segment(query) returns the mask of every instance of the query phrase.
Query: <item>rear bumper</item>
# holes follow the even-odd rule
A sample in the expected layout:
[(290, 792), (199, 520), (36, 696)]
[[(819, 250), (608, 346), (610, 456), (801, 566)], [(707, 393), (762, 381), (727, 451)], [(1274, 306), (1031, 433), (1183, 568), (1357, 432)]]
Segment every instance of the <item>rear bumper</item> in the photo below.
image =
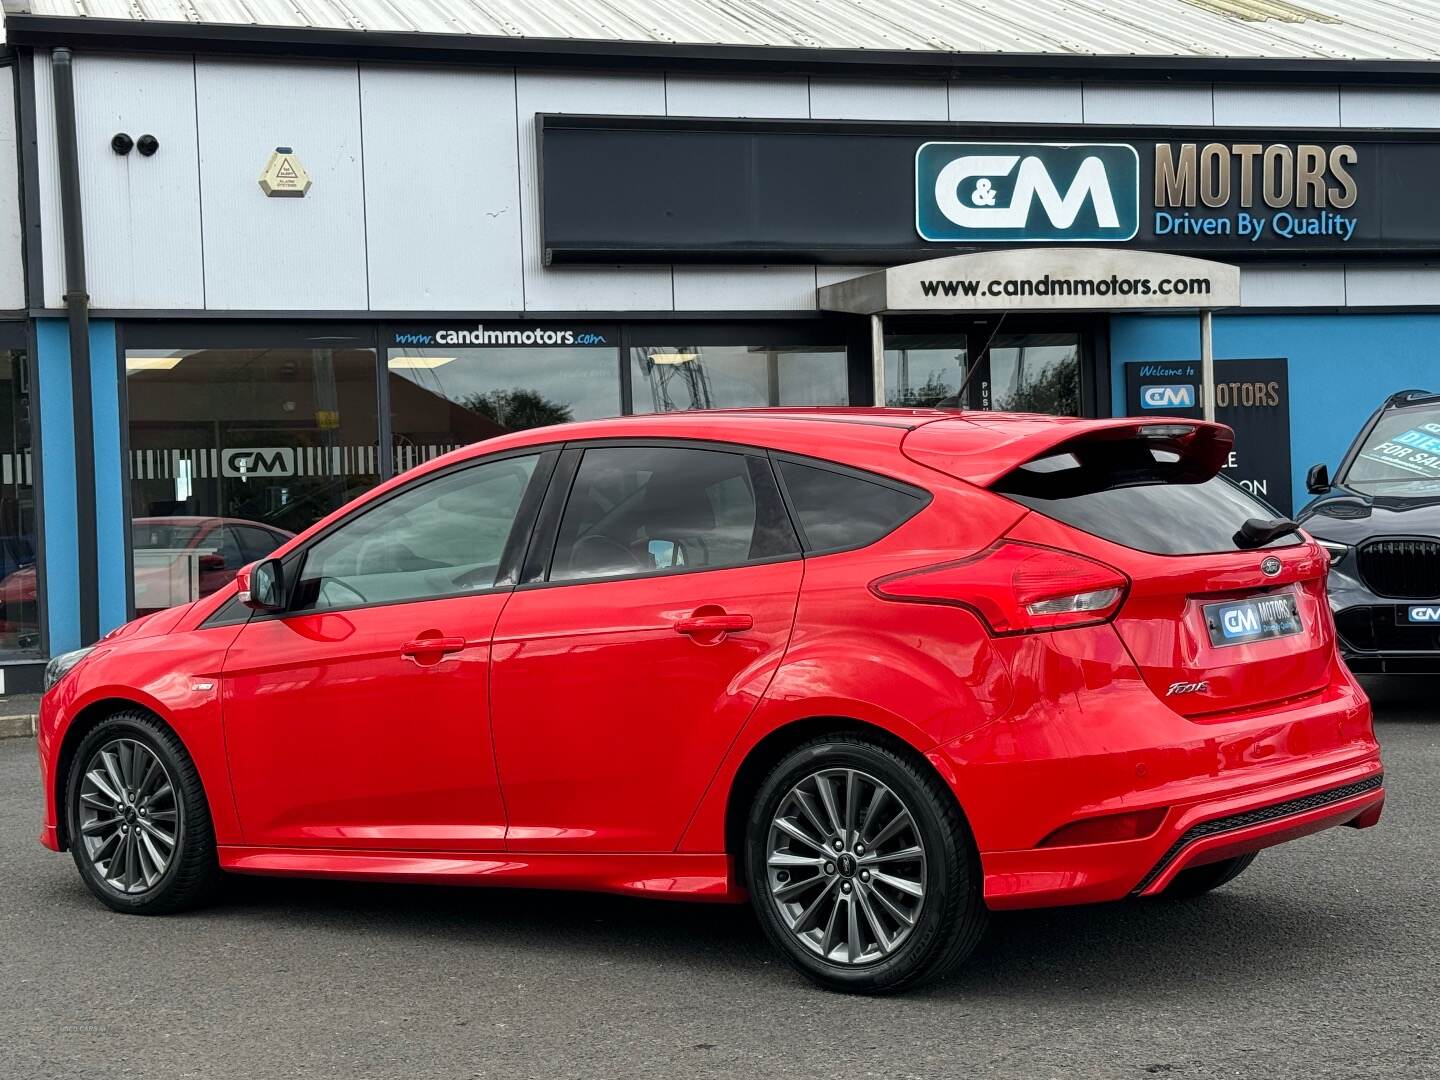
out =
[[(995, 909), (1101, 902), (1160, 891), (1184, 868), (1243, 854), (1336, 825), (1373, 826), (1384, 799), (1380, 754), (1364, 692), (1336, 656), (1328, 684), (1311, 694), (1231, 714), (1185, 718), (1166, 705), (1126, 663), (1112, 627), (1039, 636), (1020, 645), (1011, 666), (1028, 674), (1035, 691), (1020, 709), (930, 753), (938, 769), (950, 778), (972, 829), (981, 859), (985, 900)], [(1046, 838), (1074, 822), (1163, 810), (1156, 831), (1142, 838), (1095, 843), (1045, 845)]]
[(1378, 823), (1385, 796), (1378, 760), (1295, 783), (1278, 786), (1229, 798), (1204, 800), (1172, 811), (1155, 835), (1138, 841), (987, 853), (982, 858), (985, 871), (984, 893), (987, 904), (996, 910), (1119, 900), (1127, 896), (1152, 896), (1164, 890), (1182, 870), (1266, 848), (1339, 825), (1366, 828)]

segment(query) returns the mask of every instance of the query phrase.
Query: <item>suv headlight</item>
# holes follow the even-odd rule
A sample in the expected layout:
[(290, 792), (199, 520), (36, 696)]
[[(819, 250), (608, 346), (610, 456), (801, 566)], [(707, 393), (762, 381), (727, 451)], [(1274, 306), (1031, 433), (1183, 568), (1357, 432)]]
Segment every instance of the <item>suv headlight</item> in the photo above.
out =
[(1332, 567), (1342, 562), (1351, 549), (1349, 545), (1320, 538), (1314, 537), (1315, 541), (1329, 553)]
[(59, 682), (64, 676), (93, 650), (92, 646), (60, 654), (50, 659), (46, 666), (44, 677), (44, 688), (46, 692)]

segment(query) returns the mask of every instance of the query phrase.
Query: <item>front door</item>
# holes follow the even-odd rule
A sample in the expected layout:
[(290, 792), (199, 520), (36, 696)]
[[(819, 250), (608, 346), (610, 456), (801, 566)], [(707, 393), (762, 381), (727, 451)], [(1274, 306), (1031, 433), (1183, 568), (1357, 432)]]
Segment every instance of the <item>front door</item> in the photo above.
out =
[(584, 450), (571, 485), (561, 483), (573, 460), (563, 463), (552, 488), (569, 495), (542, 580), (517, 588), (495, 629), (492, 699), (496, 752), (510, 820), (510, 851), (672, 851), (725, 753), (764, 693), (788, 644), (802, 572), (796, 543), (766, 456), (671, 445), (651, 446), (593, 446)]
[(517, 563), (531, 524), (520, 511), (527, 488), (544, 484), (554, 453), (492, 460), (441, 473), (365, 506), (285, 563), (296, 579), (286, 613), (252, 617), (227, 653), (223, 685), (224, 719), (232, 779), (245, 841), (249, 845), (424, 850), (498, 850), (504, 847), (505, 816), (491, 748), (487, 708), (492, 632), (514, 582), (505, 568)]

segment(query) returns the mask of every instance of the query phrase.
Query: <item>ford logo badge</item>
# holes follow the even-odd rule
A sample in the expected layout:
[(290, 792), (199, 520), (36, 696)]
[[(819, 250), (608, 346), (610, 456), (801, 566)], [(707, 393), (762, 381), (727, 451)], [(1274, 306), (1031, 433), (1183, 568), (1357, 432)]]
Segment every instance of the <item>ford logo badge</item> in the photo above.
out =
[(1264, 559), (1261, 564), (1261, 569), (1264, 574), (1268, 576), (1274, 576), (1280, 573), (1282, 566), (1282, 562), (1277, 558), (1273, 556)]

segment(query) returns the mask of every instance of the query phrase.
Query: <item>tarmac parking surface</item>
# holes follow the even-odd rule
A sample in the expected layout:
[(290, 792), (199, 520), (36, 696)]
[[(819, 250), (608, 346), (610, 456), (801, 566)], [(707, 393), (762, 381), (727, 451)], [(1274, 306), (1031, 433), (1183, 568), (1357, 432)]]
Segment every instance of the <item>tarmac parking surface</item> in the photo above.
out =
[(1440, 997), (1440, 708), (1440, 680), (1371, 684), (1386, 762), (1388, 799), (1384, 820), (1372, 831), (1337, 829), (1265, 852), (1250, 870), (1219, 892), (1189, 903), (1140, 902), (997, 916), (977, 956), (950, 982), (894, 999), (856, 999), (813, 989), (770, 951), (747, 908), (706, 907), (569, 894), (236, 879), (219, 905), (181, 917), (144, 918), (113, 915), (86, 892), (69, 858), (38, 846), (39, 801), (33, 740), (0, 740), (0, 1075), (10, 1080), (103, 1078), (541, 1078), (629, 1076), (1078, 1078), (1440, 1077), (1435, 1015)]

